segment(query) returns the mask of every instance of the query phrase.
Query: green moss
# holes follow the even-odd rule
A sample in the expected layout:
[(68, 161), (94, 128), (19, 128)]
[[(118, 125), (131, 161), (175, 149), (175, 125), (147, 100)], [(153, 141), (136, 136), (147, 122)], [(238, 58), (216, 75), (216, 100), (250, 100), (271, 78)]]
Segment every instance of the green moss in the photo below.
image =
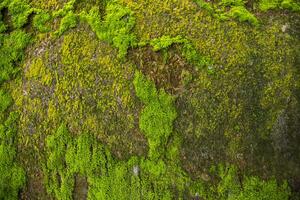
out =
[(59, 17), (63, 17), (67, 15), (68, 13), (73, 11), (74, 9), (74, 5), (76, 2), (76, 0), (71, 0), (69, 1), (65, 4), (64, 4), (63, 8), (60, 9), (53, 12), (52, 15), (54, 18)]
[(107, 149), (102, 146), (96, 139), (88, 134), (83, 134), (74, 139), (71, 138), (66, 127), (62, 124), (55, 134), (47, 137), (47, 149), (49, 157), (48, 158), (46, 172), (47, 177), (46, 182), (48, 186), (48, 192), (54, 195), (58, 199), (71, 199), (74, 183), (74, 177), (76, 173), (80, 173), (82, 176), (86, 176), (89, 186), (88, 195), (88, 199), (127, 199), (131, 197), (131, 195), (139, 195), (138, 191), (135, 192), (131, 191), (131, 177), (134, 178), (129, 169), (136, 161), (131, 160), (127, 163), (125, 162), (120, 162), (116, 163)]
[(25, 75), (26, 75), (27, 78), (32, 78), (38, 80), (40, 80), (42, 84), (48, 86), (52, 83), (53, 79), (51, 72), (45, 67), (43, 62), (42, 58), (37, 58), (37, 59), (33, 61), (33, 62), (29, 68)]
[[(9, 108), (13, 103), (12, 97), (7, 90), (7, 86), (5, 82), (14, 78), (19, 70), (18, 66), (17, 66), (24, 56), (24, 51), (30, 40), (29, 34), (26, 33), (20, 30), (15, 30), (10, 33), (0, 33), (0, 71), (1, 69), (0, 78), (0, 83), (1, 87), (0, 94), (0, 169), (1, 173), (0, 178), (0, 199), (7, 199), (11, 200), (18, 199), (19, 190), (25, 185), (25, 171), (20, 167), (16, 161), (17, 129), (17, 124), (19, 117), (18, 112), (7, 112), (11, 110)], [(0, 7), (2, 8), (8, 5), (8, 9), (12, 16), (12, 22), (15, 29), (17, 29), (23, 26), (27, 23), (27, 18), (32, 11), (26, 1), (14, 1), (10, 2), (6, 1), (2, 1)], [(1, 32), (6, 30), (6, 25), (4, 25)], [(4, 24), (1, 17), (1, 23)]]
[(281, 185), (280, 185), (273, 179), (266, 181), (260, 179), (256, 177), (247, 177), (244, 181), (243, 185), (244, 185), (243, 191), (241, 192), (236, 196), (231, 199), (243, 200), (247, 199), (251, 200), (260, 199), (281, 200), (288, 200), (291, 194), (290, 189), (286, 181)]
[[(207, 199), (225, 199), (229, 200), (238, 199), (238, 200), (271, 199), (277, 200), (282, 199), (289, 199), (290, 194), (290, 190), (286, 182), (281, 185), (278, 184), (273, 178), (269, 180), (263, 180), (259, 178), (254, 176), (250, 176), (240, 177), (236, 167), (232, 165), (218, 165), (218, 167), (213, 167), (211, 171), (219, 177), (219, 182), (215, 185), (209, 186), (209, 188), (204, 189), (202, 184), (202, 193), (200, 192), (200, 197), (204, 197)], [(197, 189), (201, 192), (201, 187)]]
[(238, 19), (241, 22), (248, 22), (253, 25), (257, 26), (259, 23), (256, 17), (251, 13), (243, 6), (235, 6), (231, 8), (228, 14), (228, 16)]
[(20, 60), (24, 57), (24, 52), (25, 47), (29, 44), (30, 40), (30, 36), (26, 33), (23, 31), (16, 30), (18, 31), (14, 31), (9, 35), (2, 35), (0, 36), (2, 44), (0, 48), (0, 67), (1, 71), (0, 76), (0, 84), (10, 79), (16, 73), (19, 69), (15, 67), (14, 62), (16, 62)]
[(277, 0), (269, 1), (271, 0), (263, 0), (259, 1), (259, 6), (260, 10), (265, 11), (269, 10), (270, 9), (274, 9), (278, 7), (279, 5), (279, 1)]
[(225, 6), (243, 6), (247, 0), (221, 0), (219, 4)]
[(18, 198), (18, 194), (20, 189), (25, 185), (25, 173), (23, 169), (15, 162), (16, 156), (16, 150), (15, 146), (16, 144), (15, 140), (16, 136), (16, 122), (18, 119), (18, 114), (11, 112), (9, 116), (4, 123), (0, 124), (0, 169), (2, 173), (0, 175), (0, 199), (6, 199), (13, 200)]
[(131, 33), (131, 31), (135, 24), (135, 18), (132, 11), (116, 2), (113, 1), (108, 3), (106, 7), (106, 14), (102, 22), (100, 14), (98, 7), (94, 7), (90, 10), (88, 14), (84, 13), (81, 14), (82, 19), (88, 22), (91, 27), (101, 41), (102, 40), (107, 41), (115, 47), (119, 49), (118, 58), (124, 59), (127, 53), (128, 48), (132, 47), (136, 45), (136, 39), (135, 35)]
[(77, 17), (74, 13), (70, 11), (71, 12), (69, 12), (62, 18), (59, 30), (56, 32), (54, 33), (60, 36), (61, 35), (66, 31), (70, 29), (75, 27), (76, 26), (78, 21), (77, 22)]
[(159, 159), (161, 160), (154, 161), (156, 162), (149, 160), (145, 160), (141, 165), (144, 170), (148, 171), (151, 175), (155, 177), (159, 177), (165, 174), (167, 169), (166, 170), (166, 165), (163, 160)]
[[(260, 23), (259, 22), (257, 18), (245, 8), (245, 4), (247, 1), (240, 0), (236, 1), (230, 0), (222, 0), (218, 3), (214, 4), (215, 3), (208, 3), (202, 0), (195, 0), (195, 1), (199, 7), (206, 10), (213, 16), (220, 20), (227, 20), (232, 18), (235, 19), (239, 20), (241, 22), (248, 22), (253, 25), (256, 26)], [(230, 7), (228, 13), (226, 8)]]
[[(95, 133), (103, 135), (103, 131), (109, 132), (113, 135), (118, 135), (118, 133), (132, 130), (132, 123), (131, 117), (128, 113), (132, 108), (133, 101), (130, 95), (130, 86), (131, 80), (126, 79), (131, 74), (133, 69), (127, 64), (122, 65), (109, 56), (117, 53), (103, 43), (94, 43), (91, 37), (94, 35), (83, 34), (79, 31), (64, 36), (64, 41), (61, 48), (61, 59), (63, 66), (64, 75), (59, 76), (55, 91), (55, 95), (58, 100), (60, 112), (76, 113), (80, 115), (74, 123), (73, 117), (67, 116), (70, 120), (69, 122), (79, 128), (79, 121), (83, 118), (86, 122), (84, 127), (80, 126), (80, 131), (86, 128)], [(116, 116), (113, 114), (119, 110), (122, 114), (118, 116), (118, 123), (108, 123), (105, 121), (109, 119), (113, 120)], [(84, 91), (85, 101), (80, 101), (82, 91)], [(98, 123), (88, 123), (92, 117)], [(105, 112), (106, 118), (101, 117)], [(118, 128), (122, 123), (122, 128)], [(88, 92), (92, 89), (92, 93)], [(99, 45), (102, 47), (95, 47)]]
[(194, 0), (195, 3), (201, 8), (207, 11), (212, 14), (214, 11), (214, 9), (211, 4), (203, 0)]
[(300, 11), (300, 7), (299, 3), (296, 2), (292, 0), (260, 0), (259, 3), (259, 9), (263, 11), (267, 11), (273, 9), (288, 9), (293, 11), (298, 12)]
[[(14, 112), (7, 113), (8, 107), (12, 105), (13, 101), (10, 95), (3, 86), (4, 82), (13, 78), (20, 69), (16, 66), (20, 60), (21, 61), (24, 55), (24, 48), (28, 45), (30, 38), (28, 34), (20, 30), (15, 30), (9, 34), (0, 33), (0, 41), (1, 45), (0, 50), (0, 67), (1, 71), (0, 76), (0, 82), (1, 86), (0, 95), (0, 113), (1, 117), (0, 132), (0, 168), (1, 172), (0, 179), (0, 198), (12, 200), (18, 198), (19, 191), (25, 184), (25, 171), (16, 163), (16, 138), (17, 130), (16, 126), (18, 118), (18, 114)], [(5, 1), (1, 3), (1, 9), (7, 5), (12, 17), (12, 22), (15, 29), (20, 28), (26, 24), (28, 16), (31, 14), (32, 10), (26, 1), (13, 1), (11, 2)], [(2, 22), (2, 18), (1, 16), (2, 31), (6, 30), (6, 25)]]
[(281, 3), (281, 8), (286, 9), (293, 10), (291, 11), (298, 12), (299, 14), (300, 10), (300, 4), (292, 0), (283, 0)]
[(13, 147), (4, 145), (5, 144), (0, 144), (0, 168), (2, 172), (0, 176), (1, 180), (0, 187), (0, 197), (3, 199), (7, 199), (11, 200), (18, 199), (18, 193), (21, 187), (22, 188), (25, 184), (25, 174), (24, 170), (20, 167), (14, 164), (15, 154), (15, 150)]
[(139, 124), (140, 128), (146, 136), (148, 140), (150, 150), (148, 156), (149, 154), (150, 159), (156, 159), (160, 157), (159, 153), (161, 150), (160, 148), (166, 143), (168, 138), (173, 130), (173, 122), (177, 116), (176, 110), (173, 105), (174, 98), (166, 93), (164, 90), (157, 91), (153, 83), (146, 79), (138, 70), (135, 74), (134, 84), (137, 95), (146, 105), (141, 114)]
[(128, 170), (128, 169), (124, 163), (119, 163), (121, 164), (109, 165), (108, 166), (107, 171), (108, 175), (103, 177), (97, 176), (99, 177), (89, 177), (88, 180), (92, 187), (89, 191), (88, 195), (88, 199), (130, 199), (132, 195), (138, 195), (138, 193), (133, 193), (131, 190), (130, 182), (131, 176)]
[(158, 95), (155, 86), (155, 84), (147, 79), (140, 71), (136, 71), (135, 73), (135, 77), (133, 83), (134, 84), (137, 97), (145, 104), (149, 104), (156, 99)]
[(2, 90), (0, 90), (0, 113), (3, 113), (12, 103), (12, 99), (10, 95)]
[[(24, 66), (24, 81), (19, 87), (18, 91), (24, 91), (21, 107), (26, 108), (28, 113), (22, 115), (21, 122), (22, 131), (21, 135), (26, 135), (26, 132), (34, 133), (42, 138), (45, 135), (51, 134), (53, 129), (62, 121), (66, 122), (69, 126), (70, 130), (76, 134), (88, 132), (98, 137), (104, 143), (108, 146), (117, 157), (125, 158), (133, 154), (142, 155), (146, 150), (146, 142), (142, 134), (138, 132), (137, 117), (134, 113), (134, 99), (131, 94), (133, 87), (131, 83), (131, 77), (133, 73), (133, 69), (130, 63), (119, 64), (117, 57), (117, 51), (105, 42), (99, 42), (92, 32), (87, 32), (89, 29), (88, 25), (80, 26), (65, 34), (59, 41), (37, 44), (32, 48), (37, 49), (31, 53), (50, 48), (53, 50), (47, 51), (43, 51), (38, 55), (29, 54), (30, 59)], [(25, 91), (19, 88), (26, 87)], [(24, 85), (32, 85), (29, 87)]]
[[(185, 42), (182, 48), (182, 54), (185, 59), (190, 63), (195, 66), (199, 69), (203, 69), (201, 68), (212, 66), (212, 59), (207, 56), (202, 55), (199, 53), (191, 42)], [(209, 73), (209, 68), (208, 71)]]
[(13, 0), (8, 6), (9, 12), (11, 13), (12, 17), (12, 21), (14, 28), (20, 28), (24, 26), (27, 23), (29, 15), (33, 12), (33, 10), (30, 6), (27, 0)]
[(61, 124), (57, 131), (52, 135), (48, 137), (46, 141), (47, 151), (47, 155), (48, 159), (47, 162), (46, 169), (44, 169), (46, 177), (45, 181), (46, 181), (47, 192), (54, 195), (56, 199), (60, 200), (67, 199), (72, 199), (72, 194), (74, 183), (74, 179), (73, 174), (71, 174), (65, 166), (65, 155), (72, 144), (71, 143), (71, 137), (65, 125)]
[[(179, 35), (175, 37), (165, 36), (164, 34), (164, 36), (157, 38), (154, 39), (149, 42), (151, 46), (152, 46), (154, 51), (164, 50), (167, 50), (172, 44), (177, 44), (181, 45), (180, 48), (182, 55), (187, 61), (198, 69), (202, 69), (211, 65), (212, 65), (212, 63), (211, 59), (206, 56), (201, 55), (197, 50), (193, 44), (187, 39)], [(165, 55), (167, 55), (165, 51), (164, 51)]]
[[(112, 1), (108, 2), (90, 1), (88, 7), (80, 8), (85, 2), (68, 1), (52, 0), (46, 3), (38, 0), (32, 1), (32, 5), (54, 10), (63, 7), (55, 12), (42, 12), (35, 15), (33, 24), (37, 30), (47, 32), (46, 24), (55, 27), (61, 18), (61, 25), (56, 33), (63, 36), (59, 38), (44, 38), (30, 48), (24, 68), (25, 73), (12, 96), (17, 100), (17, 104), (8, 109), (7, 92), (3, 92), (3, 119), (7, 116), (7, 110), (18, 109), (22, 112), (19, 139), (22, 143), (19, 148), (29, 157), (20, 156), (28, 172), (29, 184), (37, 183), (40, 176), (39, 167), (44, 164), (44, 170), (48, 192), (56, 199), (72, 199), (77, 176), (83, 177), (88, 183), (88, 199), (185, 199), (201, 197), (207, 199), (248, 199), (253, 196), (263, 198), (269, 193), (278, 194), (278, 198), (286, 199), (289, 194), (287, 185), (280, 186), (274, 180), (264, 181), (255, 177), (242, 177), (236, 175), (238, 170), (243, 174), (245, 169), (231, 166), (220, 169), (216, 179), (204, 183), (200, 181), (195, 190), (190, 188), (194, 183), (181, 167), (188, 162), (192, 163), (186, 171), (197, 171), (205, 179), (207, 164), (202, 162), (218, 163), (221, 156), (246, 168), (253, 164), (251, 159), (258, 158), (269, 171), (263, 175), (268, 176), (273, 173), (268, 164), (269, 156), (255, 149), (262, 143), (261, 138), (269, 139), (273, 129), (282, 130), (277, 128), (278, 121), (284, 121), (288, 107), (298, 106), (292, 93), (296, 87), (293, 61), (295, 56), (291, 47), (295, 43), (290, 32), (280, 31), (286, 19), (278, 20), (277, 14), (272, 13), (272, 25), (265, 21), (260, 22), (245, 6), (246, 1), (223, 0), (211, 3), (204, 1), (198, 1), (199, 6), (208, 10), (211, 16), (198, 9), (189, 1), (138, 1), (127, 0), (120, 2)], [(188, 65), (182, 62), (180, 55), (198, 70), (191, 67), (181, 73), (183, 84), (172, 90), (172, 95), (160, 89), (138, 70), (135, 74), (130, 60), (124, 60), (129, 48), (150, 44), (158, 55), (163, 52), (166, 63), (169, 51), (175, 46), (174, 63), (184, 69)], [(20, 69), (16, 66), (24, 56), (23, 51), (28, 43), (25, 39), (15, 40), (20, 36), (10, 38), (17, 30), (10, 35), (9, 25), (3, 22), (0, 32), (9, 31), (1, 35), (1, 62), (2, 83), (15, 76)], [(13, 178), (7, 176), (2, 179), (14, 186), (12, 194), (16, 194), (23, 182), (21, 170), (12, 170)], [(86, 20), (101, 42), (95, 41), (95, 37), (83, 23), (78, 24), (78, 18)], [(29, 21), (24, 12), (24, 17), (14, 17), (21, 28)], [(255, 25), (259, 23), (264, 27), (260, 30), (234, 21), (248, 22)], [(284, 1), (278, 7), (290, 8), (290, 1)], [(151, 59), (147, 58), (138, 60), (145, 67)], [(16, 85), (7, 82), (2, 87), (11, 89)], [(145, 156), (145, 138), (149, 145), (148, 156)], [(68, 129), (62, 126), (53, 132), (62, 121), (66, 122)], [(47, 135), (46, 146), (47, 156), (44, 156), (44, 139)], [(144, 106), (135, 101), (133, 90)], [(77, 14), (80, 9), (91, 12)], [(53, 23), (48, 23), (49, 15), (53, 17)], [(7, 131), (1, 135), (11, 135), (13, 131)], [(187, 148), (194, 157), (188, 157)], [(118, 54), (109, 44), (118, 49)], [(136, 116), (141, 108), (141, 117)], [(172, 125), (176, 119), (176, 130)], [(120, 62), (116, 57), (122, 58), (124, 62)], [(140, 155), (127, 160), (132, 155)], [(177, 54), (177, 49), (181, 49), (181, 53)], [(11, 141), (11, 137), (6, 137), (7, 141)], [(32, 164), (27, 160), (36, 160)], [(13, 146), (9, 151), (16, 151)], [(174, 69), (169, 68), (168, 73)], [(268, 144), (275, 143), (270, 140)]]
[[(147, 138), (149, 147), (148, 155), (147, 159), (141, 160), (141, 167), (146, 173), (142, 178), (142, 186), (147, 188), (146, 198), (161, 199), (172, 199), (174, 197), (169, 188), (172, 184), (176, 185), (176, 189), (180, 192), (179, 197), (185, 189), (185, 185), (188, 181), (188, 179), (178, 164), (178, 158), (179, 154), (178, 149), (180, 145), (180, 139), (177, 134), (170, 135), (173, 131), (173, 122), (177, 116), (176, 110), (173, 104), (175, 98), (168, 94), (162, 89), (157, 91), (154, 84), (150, 81), (140, 72), (136, 71), (134, 80), (134, 84), (137, 96), (141, 99), (145, 106), (141, 114), (139, 124), (140, 128)], [(149, 187), (146, 182), (153, 182), (154, 186), (153, 192)], [(168, 148), (168, 152), (164, 150)]]
[(157, 50), (165, 49), (169, 47), (173, 44), (178, 43), (176, 44), (184, 43), (187, 41), (181, 37), (183, 36), (178, 36), (171, 38), (173, 37), (167, 36), (163, 36), (159, 38), (156, 38), (150, 41), (150, 45), (152, 46), (154, 51), (159, 51)]
[(33, 21), (33, 26), (40, 32), (49, 32), (51, 27), (47, 26), (47, 21), (48, 23), (51, 19), (51, 15), (49, 13), (42, 11), (38, 13), (34, 16)]

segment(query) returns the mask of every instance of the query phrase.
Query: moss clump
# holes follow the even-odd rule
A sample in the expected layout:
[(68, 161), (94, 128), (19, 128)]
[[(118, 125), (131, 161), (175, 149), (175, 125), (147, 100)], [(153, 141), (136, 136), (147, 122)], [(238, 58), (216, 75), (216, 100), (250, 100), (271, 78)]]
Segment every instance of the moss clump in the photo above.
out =
[[(236, 1), (230, 0), (222, 0), (218, 2), (214, 3), (209, 3), (203, 0), (194, 0), (195, 3), (201, 8), (207, 11), (218, 18), (221, 19), (235, 18), (242, 22), (247, 21), (254, 25), (258, 25), (258, 21), (254, 15), (248, 11), (245, 7), (245, 3), (250, 2), (248, 1), (240, 0)], [(271, 9), (287, 9), (292, 11), (297, 12), (299, 11), (300, 7), (299, 3), (298, 3), (293, 0), (260, 0), (256, 2), (255, 1), (254, 5), (258, 4), (258, 8), (262, 11), (267, 11)], [(227, 7), (231, 7), (229, 13), (226, 13), (225, 9), (223, 9)]]
[[(170, 185), (173, 183), (176, 188), (179, 192), (178, 196), (182, 197), (185, 185), (189, 180), (181, 169), (178, 162), (178, 149), (180, 145), (180, 141), (179, 136), (175, 134), (170, 135), (173, 131), (173, 122), (177, 116), (176, 110), (173, 104), (175, 98), (168, 94), (162, 89), (157, 91), (154, 84), (150, 81), (140, 72), (136, 71), (133, 83), (135, 87), (136, 94), (146, 106), (142, 111), (139, 123), (140, 128), (147, 138), (149, 147), (148, 156), (147, 158), (141, 160), (141, 169), (146, 172), (142, 179), (142, 187), (146, 187), (148, 191), (146, 194), (145, 198), (162, 199), (170, 199), (175, 198), (170, 189)], [(154, 188), (150, 189), (147, 182), (154, 184)], [(170, 149), (167, 151), (163, 150), (166, 148)]]
[(48, 158), (46, 167), (45, 171), (46, 179), (45, 178), (46, 184), (47, 192), (54, 195), (56, 199), (61, 200), (66, 199), (72, 199), (72, 194), (74, 183), (74, 178), (72, 174), (65, 167), (65, 155), (72, 144), (71, 143), (71, 138), (65, 125), (63, 123), (58, 129), (55, 134), (48, 137), (46, 141), (47, 153)]
[(10, 108), (13, 103), (13, 100), (8, 90), (7, 82), (12, 80), (20, 70), (17, 65), (24, 58), (24, 50), (30, 41), (30, 35), (19, 29), (27, 22), (28, 16), (32, 11), (26, 1), (2, 1), (0, 5), (0, 9), (8, 6), (8, 9), (11, 14), (13, 28), (6, 33), (4, 32), (10, 24), (5, 24), (9, 21), (2, 21), (2, 13), (0, 19), (2, 25), (2, 29), (0, 35), (0, 87), (1, 85), (0, 94), (0, 172), (1, 170), (0, 179), (0, 199), (7, 199), (11, 200), (18, 199), (19, 190), (25, 185), (25, 171), (16, 162), (17, 158), (16, 155), (17, 151), (16, 147), (17, 143), (17, 126), (19, 115), (17, 112), (11, 112)]
[(82, 12), (81, 17), (86, 21), (87, 21), (100, 40), (107, 41), (115, 47), (119, 49), (118, 58), (124, 59), (127, 53), (128, 48), (132, 47), (136, 45), (136, 39), (135, 35), (131, 31), (135, 24), (135, 19), (131, 10), (114, 1), (107, 3), (106, 10), (106, 14), (103, 21), (101, 21), (101, 16), (98, 7), (94, 7), (90, 10), (88, 14)]
[[(281, 27), (284, 22), (275, 20), (274, 24), (267, 26), (264, 32), (254, 29), (240, 28), (232, 22), (230, 24), (237, 28), (228, 28), (226, 34), (216, 30), (220, 28), (217, 24), (213, 32), (219, 33), (212, 37), (204, 30), (203, 37), (207, 36), (207, 41), (194, 40), (201, 52), (206, 52), (214, 58), (214, 74), (205, 74), (200, 72), (193, 74), (194, 77), (184, 93), (177, 98), (178, 116), (175, 125), (184, 137), (181, 151), (182, 155), (184, 168), (193, 176), (200, 177), (206, 174), (211, 163), (224, 162), (229, 159), (233, 161), (244, 170), (248, 169), (257, 174), (272, 176), (272, 170), (277, 171), (280, 178), (291, 178), (300, 172), (292, 170), (297, 162), (298, 158), (289, 163), (289, 170), (282, 170), (279, 166), (276, 147), (281, 139), (286, 138), (291, 146), (295, 146), (292, 137), (288, 139), (285, 135), (289, 132), (295, 136), (291, 128), (278, 129), (279, 124), (283, 121), (287, 122), (286, 113), (290, 106), (296, 108), (298, 103), (292, 88), (297, 88), (298, 74), (295, 70), (295, 59), (297, 54), (293, 44), (297, 40), (282, 32)], [(274, 135), (281, 138), (276, 145), (271, 142)], [(266, 169), (259, 168), (263, 157)], [(190, 149), (191, 144), (197, 149), (198, 153)], [(297, 120), (293, 120), (292, 124), (298, 124)], [(253, 149), (252, 153), (247, 150)], [(208, 41), (215, 41), (213, 44)], [(207, 47), (211, 49), (206, 51)], [(292, 173), (284, 173), (288, 171)]]
[(95, 138), (90, 135), (85, 133), (74, 139), (71, 137), (69, 132), (64, 124), (62, 124), (53, 135), (48, 136), (46, 140), (48, 156), (47, 165), (45, 170), (47, 189), (49, 193), (56, 197), (56, 199), (72, 199), (72, 192), (74, 188), (74, 182), (75, 174), (78, 173), (82, 176), (87, 177), (87, 181), (89, 185), (87, 199), (128, 199), (133, 196), (140, 197), (140, 192), (138, 191), (142, 185), (139, 182), (139, 177), (131, 171), (134, 164), (137, 163), (137, 159), (133, 158), (126, 162), (116, 162), (112, 157), (108, 149), (102, 146)]
[(300, 4), (296, 2), (293, 0), (260, 0), (259, 3), (259, 9), (263, 11), (267, 11), (273, 9), (288, 9), (293, 11), (298, 12), (300, 11)]
[(0, 90), (0, 113), (1, 113), (5, 112), (8, 107), (12, 104), (12, 99), (10, 95), (2, 90)]
[(137, 97), (145, 104), (149, 104), (157, 99), (158, 93), (156, 89), (155, 84), (147, 79), (141, 72), (137, 71), (136, 71), (135, 75), (134, 84)]
[(14, 28), (21, 28), (27, 23), (29, 15), (34, 11), (30, 6), (27, 0), (14, 0), (10, 2), (8, 6), (8, 9), (12, 16), (12, 21)]
[[(8, 117), (5, 121), (1, 120), (0, 129), (0, 168), (1, 172), (0, 177), (0, 199), (6, 199), (13, 200), (18, 198), (18, 194), (20, 189), (25, 185), (25, 172), (16, 162), (16, 140), (17, 128), (16, 124), (18, 119), (18, 114), (14, 112), (11, 112)], [(1, 98), (1, 103), (2, 107), (5, 103), (6, 108), (8, 105), (7, 99), (3, 103), (3, 98)], [(2, 110), (0, 115), (2, 115), (4, 110)]]
[(252, 24), (253, 25), (257, 26), (259, 23), (256, 17), (248, 11), (245, 7), (241, 6), (235, 6), (231, 8), (228, 14), (230, 17), (238, 19), (241, 22), (248, 22)]
[(21, 115), (21, 129), (26, 138), (31, 137), (25, 133), (28, 132), (38, 135), (42, 139), (43, 135), (51, 134), (52, 130), (62, 121), (68, 124), (71, 131), (75, 133), (88, 132), (95, 135), (113, 151), (111, 152), (119, 158), (125, 158), (133, 154), (142, 155), (146, 150), (146, 141), (141, 133), (138, 132), (137, 115), (135, 115), (134, 99), (131, 94), (133, 92), (132, 77), (134, 70), (130, 63), (119, 63), (117, 57), (117, 51), (104, 42), (99, 42), (96, 37), (87, 25), (82, 24), (77, 27), (61, 38), (46, 42), (36, 44), (29, 55), (30, 59), (24, 64), (24, 82), (18, 87), (18, 91), (23, 91), (25, 94), (21, 103), (21, 107), (25, 108), (26, 112)]
[(159, 38), (156, 38), (150, 41), (150, 45), (152, 46), (154, 51), (159, 51), (157, 50), (165, 49), (169, 47), (173, 44), (184, 43), (187, 41), (181, 37), (183, 36), (169, 37), (171, 36), (163, 36)]
[(51, 19), (51, 15), (48, 12), (42, 11), (38, 13), (34, 16), (33, 21), (33, 27), (34, 27), (40, 32), (44, 33), (45, 32), (49, 32), (51, 27), (47, 26), (47, 21), (48, 23)]
[(53, 12), (52, 15), (54, 18), (58, 17), (62, 17), (66, 16), (70, 12), (74, 11), (74, 5), (76, 2), (76, 0), (72, 0), (68, 1), (65, 5), (64, 3), (63, 8), (60, 9)]
[(290, 189), (286, 181), (281, 185), (277, 183), (274, 179), (267, 180), (263, 180), (257, 177), (253, 176), (248, 176), (240, 177), (240, 176), (236, 167), (232, 165), (225, 165), (220, 164), (211, 168), (212, 173), (218, 177), (218, 181), (217, 184), (209, 186), (205, 185), (201, 181), (192, 186), (192, 190), (197, 194), (196, 196), (210, 200), (214, 199), (229, 200), (235, 200), (233, 199), (242, 200), (271, 199), (274, 200), (288, 200), (291, 194)]
[(40, 80), (42, 84), (48, 86), (52, 83), (53, 79), (53, 77), (50, 71), (50, 70), (45, 67), (42, 59), (41, 58), (37, 58), (32, 64), (29, 68), (25, 75), (26, 75), (27, 78), (31, 78), (33, 79)]
[(146, 104), (141, 114), (139, 124), (140, 128), (146, 136), (148, 140), (150, 150), (148, 155), (150, 159), (156, 159), (160, 156), (158, 152), (161, 152), (160, 148), (165, 145), (169, 137), (173, 130), (173, 122), (177, 116), (176, 110), (173, 106), (173, 97), (167, 94), (164, 90), (156, 91), (154, 84), (147, 80), (141, 72), (136, 71), (134, 80), (134, 84), (136, 91), (137, 96)]
[(286, 200), (290, 198), (291, 194), (290, 189), (286, 181), (281, 185), (280, 185), (273, 179), (266, 181), (259, 179), (261, 178), (255, 177), (247, 177), (244, 181), (244, 187), (243, 191), (236, 195), (235, 199), (241, 200), (248, 199), (260, 199), (281, 200)]
[(201, 8), (207, 11), (211, 14), (213, 14), (214, 10), (213, 6), (209, 3), (203, 0), (194, 0), (195, 3)]
[(179, 35), (175, 37), (172, 37), (164, 35), (164, 36), (157, 38), (154, 39), (149, 42), (151, 46), (152, 46), (154, 51), (165, 50), (164, 54), (165, 52), (166, 54), (166, 49), (167, 49), (173, 44), (181, 44), (180, 48), (182, 56), (191, 64), (197, 68), (197, 69), (201, 69), (208, 66), (212, 65), (212, 63), (211, 59), (206, 56), (201, 55), (196, 49), (192, 43), (187, 39)]
[(205, 67), (207, 67), (207, 72), (209, 72), (212, 70), (208, 68), (213, 65), (213, 63), (212, 59), (207, 56), (201, 55), (197, 50), (193, 44), (191, 42), (185, 41), (184, 45), (182, 47), (182, 56), (190, 63), (198, 69), (202, 69)]
[(246, 0), (221, 0), (219, 4), (225, 6), (233, 6), (231, 5), (238, 6), (242, 6), (248, 1)]
[[(246, 9), (245, 4), (247, 1), (240, 0), (236, 1), (228, 0), (221, 0), (219, 3), (215, 4), (206, 2), (202, 0), (195, 0), (195, 1), (199, 7), (207, 11), (212, 15), (218, 19), (221, 20), (236, 19), (240, 21), (241, 22), (248, 22), (254, 26), (258, 26), (259, 22), (257, 18), (251, 13)], [(226, 8), (231, 8), (229, 9)]]
[(70, 29), (75, 27), (77, 25), (78, 21), (77, 17), (74, 13), (70, 11), (70, 12), (67, 13), (61, 20), (61, 22), (59, 30), (55, 32), (55, 34), (60, 36), (61, 35), (66, 31)]
[(10, 35), (2, 34), (0, 36), (0, 40), (2, 44), (0, 48), (0, 67), (1, 71), (0, 76), (0, 84), (8, 80), (14, 76), (18, 71), (19, 69), (15, 67), (14, 63), (20, 60), (24, 57), (24, 51), (25, 47), (29, 44), (30, 40), (30, 36), (26, 33), (25, 32), (20, 30), (15, 30), (17, 31), (13, 31)]

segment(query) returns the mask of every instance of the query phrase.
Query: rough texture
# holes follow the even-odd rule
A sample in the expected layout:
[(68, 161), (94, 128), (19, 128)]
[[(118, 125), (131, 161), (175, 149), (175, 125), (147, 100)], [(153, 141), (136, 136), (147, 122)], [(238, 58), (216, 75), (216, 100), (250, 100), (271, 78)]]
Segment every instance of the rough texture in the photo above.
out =
[(44, 0), (0, 0), (0, 171), (4, 172), (0, 180), (0, 199), (181, 199), (298, 199), (300, 191), (300, 81), (299, 39), (300, 31), (299, 3), (295, 0), (250, 0), (246, 1), (218, 0), (213, 1), (197, 0)]

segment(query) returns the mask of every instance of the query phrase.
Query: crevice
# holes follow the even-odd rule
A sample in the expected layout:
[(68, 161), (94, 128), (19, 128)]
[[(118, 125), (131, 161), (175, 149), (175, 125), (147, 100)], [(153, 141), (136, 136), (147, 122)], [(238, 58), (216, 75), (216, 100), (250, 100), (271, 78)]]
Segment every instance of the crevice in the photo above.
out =
[(5, 29), (4, 33), (8, 34), (12, 32), (14, 28), (13, 29), (11, 16), (9, 13), (9, 11), (7, 7), (4, 7), (0, 12), (1, 14), (3, 23), (6, 25), (6, 31)]

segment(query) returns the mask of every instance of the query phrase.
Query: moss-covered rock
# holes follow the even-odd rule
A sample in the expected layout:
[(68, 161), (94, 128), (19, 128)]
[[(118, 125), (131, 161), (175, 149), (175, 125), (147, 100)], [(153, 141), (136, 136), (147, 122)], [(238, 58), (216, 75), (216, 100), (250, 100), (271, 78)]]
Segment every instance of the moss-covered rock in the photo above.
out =
[[(25, 199), (196, 199), (246, 199), (251, 197), (281, 199), (296, 198), (299, 191), (300, 88), (299, 53), (299, 4), (293, 0), (251, 1), (218, 0), (214, 1), (192, 0), (171, 1), (155, 0), (82, 0), (45, 0), (11, 1), (5, 0), (0, 2), (0, 97), (1, 160), (4, 180), (11, 184), (0, 188), (0, 199), (4, 190), (12, 192), (7, 198), (16, 199), (20, 188), (24, 185), (26, 172), (26, 185), (18, 198)], [(15, 117), (10, 127), (12, 114), (20, 113), (20, 118)]]

